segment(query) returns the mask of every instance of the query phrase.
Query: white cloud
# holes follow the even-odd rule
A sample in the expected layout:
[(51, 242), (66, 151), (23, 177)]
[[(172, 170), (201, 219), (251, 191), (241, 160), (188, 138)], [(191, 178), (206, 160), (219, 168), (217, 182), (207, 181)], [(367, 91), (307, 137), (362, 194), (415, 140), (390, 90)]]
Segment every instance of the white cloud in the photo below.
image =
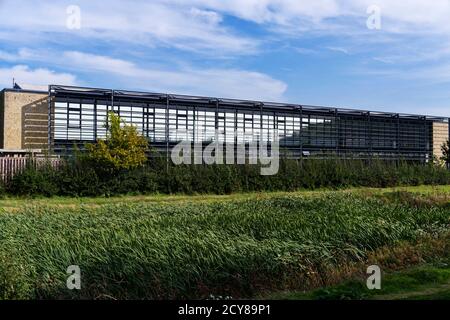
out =
[[(74, 2), (69, 0), (55, 1), (44, 0), (39, 2), (5, 0), (0, 3), (0, 39), (7, 39), (3, 49), (23, 46), (29, 40), (29, 47), (54, 47), (57, 42), (68, 51), (60, 55), (50, 52), (52, 59), (45, 58), (49, 54), (24, 49), (14, 54), (0, 50), (0, 61), (17, 64), (26, 61), (38, 61), (45, 66), (58, 67), (76, 74), (81, 73), (114, 78), (118, 86), (125, 85), (132, 88), (159, 91), (166, 91), (275, 100), (281, 99), (286, 89), (286, 84), (263, 73), (239, 69), (237, 60), (232, 60), (230, 68), (214, 67), (202, 68), (198, 62), (201, 55), (183, 56), (171, 53), (171, 59), (184, 60), (185, 66), (174, 65), (170, 67), (147, 66), (158, 60), (151, 56), (153, 47), (176, 48), (209, 55), (209, 63), (217, 57), (259, 53), (265, 43), (283, 44), (293, 39), (292, 48), (301, 54), (316, 54), (325, 48), (354, 56), (362, 52), (366, 54), (366, 63), (355, 59), (356, 68), (359, 62), (368, 69), (367, 74), (386, 76), (409, 75), (408, 70), (417, 70), (413, 66), (428, 60), (434, 63), (429, 68), (425, 64), (420, 69), (421, 79), (446, 80), (448, 72), (450, 29), (450, 0), (376, 0), (189, 0), (156, 0), (150, 1), (136, 0), (127, 2), (112, 0), (107, 2), (80, 0), (75, 3), (81, 7), (81, 31), (66, 29), (66, 7)], [(367, 8), (374, 4), (381, 6), (382, 30), (375, 31), (366, 29)], [(249, 32), (228, 23), (230, 15), (252, 23), (261, 30), (271, 32)], [(137, 50), (140, 55), (136, 63), (120, 53), (135, 54)], [(101, 53), (94, 55), (85, 54), (82, 50)], [(157, 58), (168, 65), (166, 56)], [(300, 43), (305, 38), (319, 40), (312, 42), (307, 41)], [(304, 47), (315, 42), (315, 47)], [(86, 49), (91, 44), (93, 48)], [(110, 56), (122, 57), (117, 59)]]
[(166, 0), (165, 3), (169, 4), (186, 5), (186, 3), (204, 8), (215, 10), (236, 16), (242, 19), (252, 21), (260, 24), (269, 23), (274, 23), (286, 25), (300, 18), (310, 18), (316, 21), (329, 17), (338, 16), (341, 12), (341, 8), (339, 1), (331, 0), (317, 0), (313, 1), (291, 0), (230, 0), (226, 1), (220, 0), (195, 0), (187, 2), (182, 0)]
[(14, 62), (26, 60), (31, 60), (35, 58), (35, 52), (26, 48), (20, 48), (17, 53), (11, 53), (6, 51), (0, 50), (0, 62)]
[(9, 62), (12, 61), (16, 61), (17, 57), (13, 54), (7, 53), (9, 52), (1, 51), (0, 52), (0, 61), (5, 61)]
[[(66, 61), (70, 61), (72, 69), (74, 67), (79, 70), (82, 69), (86, 71), (95, 72), (103, 72), (114, 73), (131, 76), (135, 74), (140, 72), (133, 63), (120, 59), (110, 58), (112, 57), (103, 56), (75, 51), (67, 51), (62, 54), (62, 58), (61, 62)], [(58, 61), (59, 57), (53, 57)], [(43, 56), (38, 54), (36, 56)]]
[(327, 47), (325, 48), (331, 51), (342, 53), (348, 55), (350, 54), (349, 50), (345, 48), (341, 47), (335, 47), (329, 46), (331, 47)]
[(0, 8), (0, 25), (3, 29), (1, 36), (12, 41), (18, 41), (18, 36), (22, 31), (22, 36), (28, 38), (30, 34), (40, 34), (45, 36), (47, 40), (54, 34), (67, 34), (69, 40), (79, 37), (107, 41), (131, 42), (136, 45), (151, 46), (159, 45), (190, 50), (217, 55), (254, 53), (258, 45), (256, 40), (235, 34), (222, 24), (222, 16), (217, 12), (186, 6), (175, 7), (164, 4), (160, 1), (134, 1), (125, 3), (121, 1), (91, 1), (83, 0), (76, 2), (81, 11), (81, 30), (72, 30), (67, 28), (66, 23), (68, 16), (66, 12), (67, 6), (73, 4), (69, 1), (56, 1), (43, 0), (38, 3), (31, 1), (19, 1), (5, 0)]
[[(120, 42), (119, 46), (126, 46), (126, 42), (150, 48), (157, 46), (170, 47), (194, 51), (215, 57), (258, 53), (261, 44), (266, 42), (265, 36), (246, 35), (242, 30), (235, 30), (225, 22), (224, 16), (229, 15), (258, 24), (263, 28), (286, 36), (297, 37), (327, 34), (335, 36), (344, 41), (350, 39), (363, 43), (377, 40), (382, 41), (389, 41), (390, 37), (408, 35), (445, 37), (444, 41), (448, 41), (450, 36), (450, 0), (396, 0), (317, 0), (313, 1), (299, 0), (157, 0), (150, 1), (136, 0), (127, 2), (112, 0), (105, 6), (104, 1), (80, 0), (75, 3), (81, 7), (81, 30), (70, 30), (66, 28), (66, 8), (74, 2), (66, 0), (56, 2), (45, 0), (39, 2), (4, 0), (0, 7), (0, 38), (13, 42), (23, 40), (29, 43), (52, 39), (52, 34), (65, 34), (63, 41), (71, 42), (79, 37), (95, 41), (111, 41)], [(379, 33), (366, 29), (367, 8), (375, 3), (381, 8), (382, 29)], [(441, 51), (440, 45), (436, 45), (430, 51)]]
[(89, 73), (93, 72), (108, 74), (115, 77), (116, 82), (127, 88), (163, 92), (216, 96), (220, 97), (263, 100), (282, 100), (287, 87), (285, 83), (262, 73), (235, 69), (204, 69), (189, 67), (183, 67), (179, 69), (171, 70), (160, 68), (142, 68), (129, 61), (79, 52), (72, 51), (64, 53), (64, 59), (69, 59), (73, 67)]
[(47, 90), (49, 84), (77, 85), (77, 81), (75, 76), (67, 73), (59, 73), (43, 68), (33, 69), (25, 65), (18, 65), (8, 68), (0, 68), (0, 86), (7, 87), (11, 87), (13, 78), (23, 88), (32, 89)]
[[(305, 24), (301, 21), (308, 20), (308, 30), (322, 27), (326, 19), (336, 19), (331, 24), (346, 24), (346, 21), (338, 19), (344, 17), (352, 17), (361, 19), (358, 27), (364, 27), (367, 16), (367, 8), (372, 5), (378, 5), (381, 9), (381, 15), (387, 21), (383, 25), (389, 32), (409, 32), (413, 31), (446, 33), (450, 33), (450, 22), (448, 18), (450, 14), (450, 0), (444, 0), (400, 0), (376, 0), (317, 0), (313, 1), (297, 0), (231, 0), (227, 1), (219, 0), (193, 0), (188, 2), (204, 8), (212, 9), (231, 14), (247, 20), (261, 24), (272, 23), (287, 26), (304, 28)], [(180, 5), (187, 2), (180, 0), (166, 0), (165, 3), (176, 3)]]
[[(127, 43), (148, 48), (152, 48), (156, 46), (177, 48), (216, 57), (258, 53), (263, 43), (269, 42), (271, 37), (250, 35), (227, 24), (225, 16), (229, 15), (258, 24), (263, 28), (284, 36), (297, 37), (320, 35), (332, 35), (343, 41), (356, 41), (360, 44), (377, 41), (392, 41), (392, 37), (400, 37), (406, 35), (416, 35), (420, 37), (444, 37), (442, 43), (450, 39), (450, 0), (395, 0), (317, 0), (313, 1), (299, 0), (157, 0), (150, 1), (136, 0), (127, 2), (112, 0), (105, 5), (104, 1), (80, 0), (75, 3), (81, 8), (81, 30), (70, 30), (66, 28), (66, 7), (74, 2), (67, 0), (57, 1), (44, 0), (39, 2), (4, 0), (0, 6), (0, 37), (11, 42), (23, 41), (21, 45), (51, 40), (54, 35), (67, 35), (61, 41), (70, 43), (80, 38), (93, 41), (115, 42), (117, 46), (126, 47)], [(381, 8), (382, 30), (375, 32), (366, 28), (367, 8), (375, 3)], [(428, 51), (440, 51), (441, 47), (437, 45)]]
[(57, 1), (43, 0), (38, 3), (27, 0), (22, 1), (4, 0), (0, 7), (0, 25), (4, 27), (28, 31), (69, 33), (87, 36), (104, 36), (111, 39), (122, 39), (126, 33), (128, 40), (149, 44), (155, 41), (160, 41), (166, 45), (183, 47), (198, 50), (206, 49), (223, 50), (236, 53), (254, 50), (257, 45), (254, 38), (242, 36), (230, 30), (223, 21), (223, 15), (230, 15), (265, 26), (275, 26), (278, 31), (297, 31), (302, 32), (316, 30), (329, 31), (344, 30), (355, 34), (366, 33), (365, 22), (368, 17), (367, 8), (374, 4), (380, 7), (383, 20), (383, 31), (395, 33), (450, 34), (450, 0), (396, 0), (317, 0), (313, 1), (297, 0), (157, 0), (150, 1), (136, 0), (127, 2), (112, 0), (105, 5), (104, 1), (80, 0), (75, 3), (81, 8), (81, 31), (72, 31), (66, 28), (67, 6), (72, 5), (72, 1)]
[[(263, 73), (232, 68), (228, 69), (212, 68), (198, 68), (190, 66), (184, 66), (172, 69), (160, 67), (141, 67), (132, 62), (111, 57), (75, 51), (68, 51), (60, 53), (41, 51), (35, 51), (24, 48), (16, 54), (5, 52), (3, 54), (24, 62), (43, 62), (51, 60), (54, 65), (65, 65), (66, 69), (81, 75), (85, 75), (88, 79), (101, 78), (106, 82), (113, 82), (116, 87), (128, 89), (185, 94), (216, 96), (221, 97), (260, 100), (272, 100), (276, 101), (283, 100), (283, 96), (287, 88), (286, 84)], [(33, 83), (37, 82), (44, 85), (52, 83), (57, 84), (72, 84), (77, 82), (67, 74), (58, 74), (42, 69), (36, 69), (31, 77), (29, 68), (21, 66), (10, 69), (5, 69), (15, 74), (19, 82), (20, 77), (27, 79), (34, 79)], [(29, 77), (22, 76), (25, 72)], [(90, 83), (95, 87), (99, 84)], [(66, 65), (69, 60), (71, 65)], [(11, 76), (8, 83), (11, 83)]]

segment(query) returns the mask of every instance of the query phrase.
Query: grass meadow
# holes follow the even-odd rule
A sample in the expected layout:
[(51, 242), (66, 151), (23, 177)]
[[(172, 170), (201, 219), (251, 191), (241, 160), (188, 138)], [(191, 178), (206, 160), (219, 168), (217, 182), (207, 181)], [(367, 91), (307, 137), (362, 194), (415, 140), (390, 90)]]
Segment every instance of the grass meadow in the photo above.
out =
[[(33, 199), (7, 198), (0, 200), (0, 299), (206, 299), (213, 297), (256, 298), (284, 292), (303, 292), (340, 284), (363, 276), (367, 265), (376, 263), (389, 272), (446, 259), (450, 252), (450, 186), (378, 189), (354, 189), (339, 191), (326, 190), (288, 193), (254, 193), (220, 196), (146, 196), (99, 198), (71, 198)], [(82, 290), (68, 290), (66, 268), (71, 265), (78, 265), (81, 270)]]

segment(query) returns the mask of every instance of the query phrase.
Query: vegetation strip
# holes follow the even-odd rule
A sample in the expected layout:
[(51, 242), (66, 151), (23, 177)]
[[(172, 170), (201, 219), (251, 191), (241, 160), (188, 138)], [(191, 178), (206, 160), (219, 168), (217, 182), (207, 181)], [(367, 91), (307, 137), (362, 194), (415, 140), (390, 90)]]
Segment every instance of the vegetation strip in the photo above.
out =
[(450, 299), (450, 259), (438, 260), (436, 262), (408, 268), (405, 265), (405, 270), (387, 273), (382, 278), (382, 286), (381, 290), (369, 290), (365, 285), (366, 279), (362, 277), (348, 281), (336, 286), (323, 288), (309, 292), (286, 292), (273, 294), (266, 298), (285, 300), (334, 300), (363, 299), (367, 300), (371, 299), (380, 300), (411, 300)]
[[(11, 210), (18, 210), (25, 206), (51, 206), (75, 208), (81, 206), (96, 207), (110, 204), (125, 203), (161, 203), (168, 204), (203, 203), (208, 203), (228, 201), (242, 201), (254, 199), (266, 199), (285, 196), (296, 197), (317, 196), (321, 196), (327, 193), (333, 193), (337, 190), (327, 189), (321, 189), (312, 191), (304, 190), (289, 192), (260, 192), (240, 193), (225, 195), (206, 195), (202, 194), (190, 195), (177, 194), (173, 195), (158, 194), (152, 195), (127, 195), (108, 197), (53, 197), (49, 198), (43, 197), (32, 198), (16, 197), (8, 197), (0, 198), (0, 210), (6, 211)], [(401, 197), (409, 197), (417, 200), (419, 195), (422, 200), (429, 200), (433, 205), (441, 203), (450, 203), (450, 186), (430, 186), (424, 185), (422, 186), (409, 186), (386, 188), (355, 188), (343, 189), (338, 192), (356, 194), (371, 197), (388, 197), (392, 200), (400, 200)]]
[(50, 166), (40, 166), (37, 170), (33, 164), (17, 175), (5, 186), (0, 186), (0, 196), (23, 196), (34, 197), (43, 196), (90, 197), (103, 196), (165, 194), (211, 194), (222, 195), (236, 193), (290, 191), (364, 187), (380, 188), (419, 185), (450, 185), (450, 171), (442, 167), (431, 164), (416, 164), (404, 162), (395, 163), (378, 160), (367, 161), (331, 159), (327, 160), (311, 159), (303, 161), (280, 159), (280, 171), (275, 176), (260, 176), (260, 165), (173, 165), (160, 158), (149, 161), (142, 166), (128, 169), (99, 169), (107, 166), (102, 166), (86, 156), (80, 155), (79, 158), (72, 158), (56, 169)]
[[(383, 248), (393, 248), (402, 242), (413, 243), (423, 238), (439, 238), (449, 230), (450, 212), (447, 206), (423, 206), (387, 197), (370, 197), (349, 192), (328, 192), (310, 197), (287, 195), (259, 199), (252, 197), (246, 200), (205, 203), (138, 203), (116, 204), (91, 207), (60, 208), (53, 206), (24, 207), (18, 211), (0, 213), (0, 297), (7, 298), (148, 298), (152, 299), (173, 298), (207, 298), (211, 296), (254, 297), (262, 292), (315, 287), (338, 282), (351, 273), (340, 275), (332, 272), (352, 263), (364, 263), (370, 260), (371, 253)], [(69, 291), (66, 287), (66, 268), (71, 265), (79, 265), (82, 271), (83, 286), (81, 291)]]

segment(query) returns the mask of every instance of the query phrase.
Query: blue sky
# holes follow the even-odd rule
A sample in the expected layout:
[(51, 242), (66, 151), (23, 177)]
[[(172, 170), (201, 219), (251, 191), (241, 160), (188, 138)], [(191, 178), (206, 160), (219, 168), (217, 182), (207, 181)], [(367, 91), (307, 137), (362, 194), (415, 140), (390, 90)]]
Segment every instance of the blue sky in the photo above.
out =
[[(427, 1), (423, 0), (396, 1), (382, 0), (317, 0), (313, 1), (291, 0), (214, 0), (94, 1), (17, 1), (0, 0), (0, 87), (10, 87), (13, 76), (20, 85), (30, 88), (45, 88), (49, 83), (214, 96), (400, 112), (450, 116), (450, 0)], [(380, 20), (380, 28), (368, 28), (367, 21), (372, 22)]]

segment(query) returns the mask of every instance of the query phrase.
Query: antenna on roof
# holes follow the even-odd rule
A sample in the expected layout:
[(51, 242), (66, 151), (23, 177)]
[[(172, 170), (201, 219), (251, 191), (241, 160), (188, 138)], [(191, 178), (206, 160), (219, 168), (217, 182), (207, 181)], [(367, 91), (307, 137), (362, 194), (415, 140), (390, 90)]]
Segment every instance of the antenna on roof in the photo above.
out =
[(14, 77), (13, 79), (13, 89), (20, 90), (22, 89), (15, 81)]

